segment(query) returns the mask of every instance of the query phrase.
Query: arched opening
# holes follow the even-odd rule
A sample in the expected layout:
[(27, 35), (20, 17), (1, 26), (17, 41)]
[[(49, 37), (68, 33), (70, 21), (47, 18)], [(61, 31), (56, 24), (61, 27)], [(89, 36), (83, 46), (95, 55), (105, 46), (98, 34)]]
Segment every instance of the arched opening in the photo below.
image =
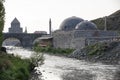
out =
[(21, 45), (21, 41), (19, 39), (15, 38), (7, 38), (3, 41), (2, 46), (15, 46), (20, 47)]
[(33, 45), (35, 45), (35, 44), (40, 42), (39, 38), (37, 38), (33, 41)]

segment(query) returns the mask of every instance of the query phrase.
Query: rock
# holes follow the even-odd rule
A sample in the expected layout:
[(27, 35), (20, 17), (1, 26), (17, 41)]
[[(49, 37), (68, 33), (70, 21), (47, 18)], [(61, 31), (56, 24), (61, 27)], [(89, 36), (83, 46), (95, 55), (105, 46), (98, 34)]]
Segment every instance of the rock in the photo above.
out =
[(5, 47), (1, 47), (0, 51), (2, 51), (6, 53), (7, 52)]
[(86, 53), (85, 51), (81, 49), (79, 49), (75, 50), (70, 56), (69, 54), (69, 57), (73, 58), (82, 59), (80, 58), (85, 58), (87, 54)]

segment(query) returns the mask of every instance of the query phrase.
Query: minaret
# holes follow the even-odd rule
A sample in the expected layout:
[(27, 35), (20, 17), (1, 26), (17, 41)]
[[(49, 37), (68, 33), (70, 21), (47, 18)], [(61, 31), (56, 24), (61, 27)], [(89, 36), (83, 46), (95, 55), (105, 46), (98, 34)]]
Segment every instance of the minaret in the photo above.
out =
[(52, 26), (51, 17), (49, 20), (49, 33), (51, 36), (51, 24)]
[(25, 27), (25, 32), (23, 33), (27, 33), (27, 27)]
[(104, 21), (105, 21), (104, 24), (104, 31), (107, 31), (107, 16), (105, 16)]

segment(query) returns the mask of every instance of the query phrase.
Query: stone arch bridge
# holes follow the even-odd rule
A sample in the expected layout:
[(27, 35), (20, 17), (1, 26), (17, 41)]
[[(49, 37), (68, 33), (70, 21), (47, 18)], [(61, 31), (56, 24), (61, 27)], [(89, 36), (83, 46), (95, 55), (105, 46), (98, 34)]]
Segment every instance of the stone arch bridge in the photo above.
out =
[(22, 46), (25, 47), (32, 47), (33, 46), (33, 42), (38, 38), (43, 36), (44, 35), (49, 35), (47, 34), (43, 34), (35, 33), (37, 34), (33, 33), (3, 33), (3, 40), (5, 40), (9, 38), (14, 38), (18, 39), (21, 43)]

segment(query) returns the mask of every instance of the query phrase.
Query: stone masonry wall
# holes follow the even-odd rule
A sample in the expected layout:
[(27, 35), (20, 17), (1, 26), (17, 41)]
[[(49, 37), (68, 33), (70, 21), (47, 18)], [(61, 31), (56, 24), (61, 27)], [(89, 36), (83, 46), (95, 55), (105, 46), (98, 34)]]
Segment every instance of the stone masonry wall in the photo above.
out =
[(80, 49), (84, 47), (86, 47), (84, 46), (90, 43), (94, 43), (99, 41), (110, 40), (111, 40), (111, 36), (112, 37), (118, 36), (118, 33), (113, 31), (98, 31), (100, 30), (96, 31), (87, 31), (83, 30), (85, 31), (78, 30), (70, 31), (65, 31), (60, 30), (53, 32), (53, 46), (56, 48), (67, 48), (78, 49), (79, 48)]
[(82, 38), (74, 38), (74, 33), (71, 31), (63, 32), (65, 31), (56, 31), (58, 32), (54, 32), (53, 35), (53, 44), (55, 48), (73, 48), (71, 49), (81, 48), (85, 46), (85, 38), (81, 37)]

